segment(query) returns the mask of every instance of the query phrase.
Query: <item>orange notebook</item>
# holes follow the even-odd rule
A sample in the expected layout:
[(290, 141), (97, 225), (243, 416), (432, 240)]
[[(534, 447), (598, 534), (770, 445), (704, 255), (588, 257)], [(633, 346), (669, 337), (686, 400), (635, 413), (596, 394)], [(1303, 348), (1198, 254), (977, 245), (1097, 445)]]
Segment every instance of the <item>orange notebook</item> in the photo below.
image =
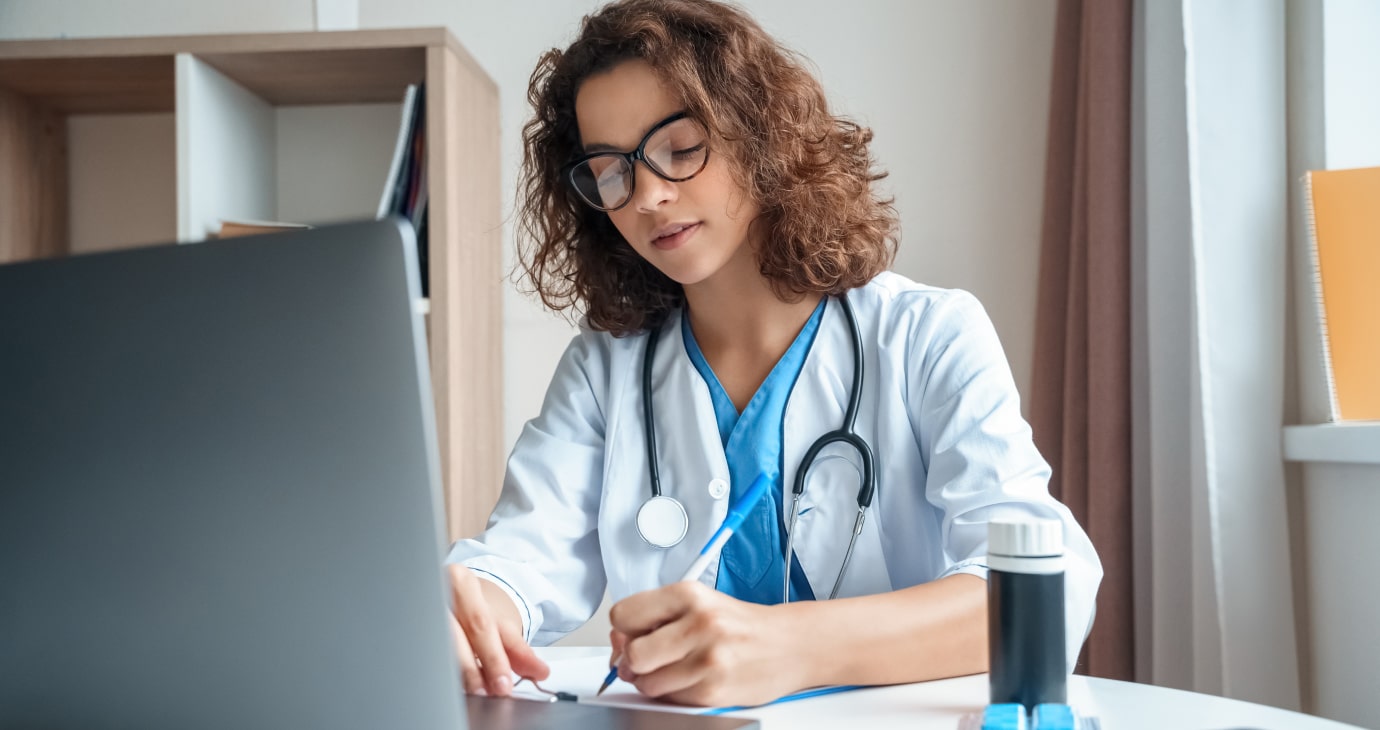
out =
[(1314, 291), (1322, 335), (1322, 346), (1330, 400), (1331, 421), (1380, 419), (1380, 167), (1358, 169), (1308, 172), (1305, 176), (1305, 196), (1310, 228), (1310, 250), (1314, 268)]
[(303, 224), (263, 221), (245, 220), (222, 220), (218, 237), (222, 239), (236, 237), (307, 229), (311, 227)]

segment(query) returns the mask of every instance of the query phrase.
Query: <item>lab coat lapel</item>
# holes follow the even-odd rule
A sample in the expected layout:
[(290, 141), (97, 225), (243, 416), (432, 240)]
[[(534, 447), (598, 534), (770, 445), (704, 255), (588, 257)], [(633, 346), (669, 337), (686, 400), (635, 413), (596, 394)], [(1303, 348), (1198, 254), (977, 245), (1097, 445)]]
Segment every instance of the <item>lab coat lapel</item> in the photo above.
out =
[[(783, 458), (783, 479), (785, 519), (789, 520), (791, 490), (805, 453), (819, 437), (842, 426), (853, 378), (852, 340), (846, 316), (838, 301), (831, 298), (815, 340), (787, 404), (784, 419)], [(820, 451), (807, 475), (795, 530), (794, 551), (818, 600), (828, 598), (840, 569), (857, 514), (857, 496), (862, 477), (861, 461), (854, 449), (848, 445), (833, 444)], [(855, 550), (840, 596), (869, 594), (891, 589), (880, 548), (875, 511), (879, 499), (873, 505)], [(864, 426), (870, 400), (868, 378), (876, 378), (872, 363), (866, 363), (864, 389), (857, 429), (863, 437), (874, 443)], [(864, 359), (875, 358), (875, 348), (867, 348), (868, 315), (854, 302), (855, 311), (863, 331)], [(874, 454), (874, 459), (880, 461), (885, 455)]]
[[(658, 583), (665, 584), (678, 580), (724, 519), (728, 506), (726, 497), (714, 498), (709, 485), (715, 479), (729, 480), (729, 470), (717, 427), (711, 396), (707, 385), (688, 357), (682, 335), (681, 310), (671, 316), (662, 329), (653, 369), (653, 387), (660, 477), (663, 493), (675, 497), (685, 507), (689, 520), (688, 532), (682, 543), (671, 549), (659, 568)], [(700, 580), (710, 586), (715, 584), (719, 567), (715, 561)]]

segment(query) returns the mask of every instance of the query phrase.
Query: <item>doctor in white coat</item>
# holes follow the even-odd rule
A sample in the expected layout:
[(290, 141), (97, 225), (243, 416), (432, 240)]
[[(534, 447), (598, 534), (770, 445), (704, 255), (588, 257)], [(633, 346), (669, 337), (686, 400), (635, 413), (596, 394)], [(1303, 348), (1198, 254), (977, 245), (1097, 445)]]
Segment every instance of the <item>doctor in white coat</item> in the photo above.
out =
[[(485, 533), (457, 543), (450, 555), (456, 640), (467, 690), (507, 694), (514, 674), (542, 680), (549, 670), (529, 647), (552, 642), (589, 620), (607, 590), (616, 602), (610, 617), (621, 676), (646, 694), (697, 705), (757, 704), (812, 685), (899, 683), (986, 670), (986, 530), (993, 517), (1017, 515), (1061, 520), (1066, 544), (1067, 658), (1070, 669), (1090, 625), (1101, 567), (1086, 534), (1046, 489), (1050, 470), (1035, 448), (997, 335), (979, 302), (966, 292), (928, 287), (887, 272), (897, 238), (895, 211), (874, 193), (869, 131), (829, 114), (818, 82), (741, 11), (705, 0), (626, 0), (586, 17), (576, 43), (542, 57), (529, 94), (537, 112), (526, 128), (521, 220), (532, 242), (522, 255), (528, 280), (549, 306), (582, 310), (583, 324), (558, 365), (540, 414), (526, 425), (510, 457), (502, 493)], [(773, 477), (770, 490), (699, 583), (676, 582), (758, 473)], [(843, 428), (866, 445), (837, 440), (819, 450), (793, 498), (802, 462), (817, 438)], [(875, 484), (860, 523), (860, 492), (870, 470)]]

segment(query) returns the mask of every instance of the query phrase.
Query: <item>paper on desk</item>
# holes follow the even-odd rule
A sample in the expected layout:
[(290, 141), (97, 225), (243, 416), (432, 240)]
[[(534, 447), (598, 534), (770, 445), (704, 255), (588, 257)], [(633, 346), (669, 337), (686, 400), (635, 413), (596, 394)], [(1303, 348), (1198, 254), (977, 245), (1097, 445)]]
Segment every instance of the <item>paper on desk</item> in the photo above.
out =
[[(687, 714), (702, 714), (709, 708), (677, 705), (647, 697), (639, 693), (634, 686), (617, 679), (602, 696), (596, 697), (595, 693), (608, 671), (609, 656), (607, 651), (597, 655), (574, 658), (546, 659), (551, 671), (550, 677), (539, 682), (542, 688), (552, 692), (567, 692), (578, 696), (580, 703), (585, 704), (660, 711)], [(537, 691), (528, 681), (516, 685), (513, 691), (513, 697), (550, 702), (551, 696)]]

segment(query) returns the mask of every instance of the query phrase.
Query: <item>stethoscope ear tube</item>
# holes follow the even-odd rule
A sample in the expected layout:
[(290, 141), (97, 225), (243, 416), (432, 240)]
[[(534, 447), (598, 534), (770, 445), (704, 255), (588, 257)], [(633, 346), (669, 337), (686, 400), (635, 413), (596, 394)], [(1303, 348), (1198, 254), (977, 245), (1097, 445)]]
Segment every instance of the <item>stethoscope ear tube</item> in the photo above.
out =
[(852, 534), (840, 570), (830, 594), (830, 600), (836, 598), (839, 592), (855, 547), (856, 541), (862, 530), (864, 524), (867, 507), (860, 504)]
[(834, 599), (840, 590), (855, 544), (864, 524), (866, 511), (870, 507), (876, 491), (873, 453), (866, 441), (854, 433), (837, 430), (826, 434), (814, 442), (803, 457), (794, 480), (791, 513), (787, 528), (785, 556), (786, 566), (783, 588), (783, 603), (789, 602), (790, 571), (796, 522), (799, 514), (799, 504), (804, 492), (807, 473), (821, 450), (834, 443), (847, 443), (856, 450), (862, 463), (862, 481), (857, 496), (858, 512), (845, 556), (829, 598)]
[(857, 504), (864, 509), (870, 506), (875, 495), (875, 482), (874, 459), (871, 449), (867, 442), (855, 433), (836, 430), (825, 434), (813, 443), (802, 458), (801, 465), (796, 473), (792, 489), (794, 497), (798, 500), (804, 493), (807, 473), (821, 450), (834, 443), (846, 443), (856, 450), (862, 463), (862, 480), (857, 497)]
[(857, 502), (861, 510), (869, 508), (875, 495), (876, 485), (874, 466), (874, 456), (867, 442), (854, 433), (849, 435), (850, 441), (859, 452), (863, 467), (863, 479), (857, 498)]
[(656, 441), (652, 397), (652, 375), (654, 356), (660, 331), (659, 325), (649, 328), (645, 350), (642, 374), (643, 413), (646, 455), (649, 465), (650, 486), (653, 499), (662, 496), (657, 459)]
[(818, 455), (826, 447), (835, 443), (846, 443), (856, 450), (862, 463), (862, 479), (857, 496), (858, 512), (845, 556), (830, 595), (830, 599), (837, 597), (843, 581), (858, 537), (864, 524), (866, 511), (875, 497), (876, 484), (873, 452), (867, 442), (856, 433), (855, 426), (863, 386), (864, 362), (860, 329), (847, 295), (838, 298), (842, 306), (849, 326), (852, 343), (854, 371), (844, 422), (841, 428), (824, 434), (808, 448), (795, 475), (792, 487), (792, 507), (787, 529), (782, 603), (789, 602), (790, 572), (793, 556), (793, 543), (800, 502), (805, 490), (806, 478)]

